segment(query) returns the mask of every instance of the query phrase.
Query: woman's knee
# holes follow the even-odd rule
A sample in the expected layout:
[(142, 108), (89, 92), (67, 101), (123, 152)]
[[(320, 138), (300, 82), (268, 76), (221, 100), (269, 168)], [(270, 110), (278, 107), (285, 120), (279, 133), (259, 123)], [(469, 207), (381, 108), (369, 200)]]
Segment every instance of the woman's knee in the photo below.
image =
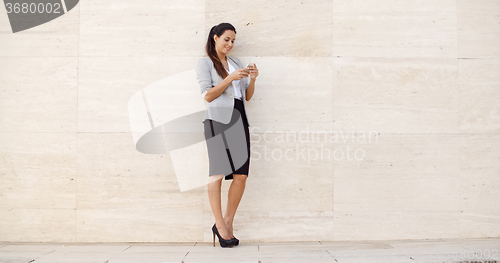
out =
[(214, 175), (209, 177), (208, 186), (209, 189), (220, 189), (222, 184), (222, 179), (224, 175)]
[(245, 182), (248, 176), (243, 174), (233, 174), (233, 180), (236, 180), (241, 182)]

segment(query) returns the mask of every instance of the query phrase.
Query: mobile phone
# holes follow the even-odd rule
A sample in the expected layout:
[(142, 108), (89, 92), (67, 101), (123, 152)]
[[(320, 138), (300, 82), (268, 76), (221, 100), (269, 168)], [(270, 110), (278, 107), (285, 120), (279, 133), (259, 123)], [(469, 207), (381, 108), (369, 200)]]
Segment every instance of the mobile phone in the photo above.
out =
[(255, 64), (253, 63), (248, 63), (247, 66), (248, 69), (254, 69), (255, 68)]

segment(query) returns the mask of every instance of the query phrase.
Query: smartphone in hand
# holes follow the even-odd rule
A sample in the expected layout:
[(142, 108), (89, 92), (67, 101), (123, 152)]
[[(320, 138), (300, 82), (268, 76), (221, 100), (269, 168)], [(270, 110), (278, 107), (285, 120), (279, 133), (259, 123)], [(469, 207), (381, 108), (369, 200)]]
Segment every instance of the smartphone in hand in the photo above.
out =
[(248, 63), (246, 67), (247, 70), (246, 70), (249, 74), (251, 70), (254, 69), (255, 69), (255, 64), (253, 63)]

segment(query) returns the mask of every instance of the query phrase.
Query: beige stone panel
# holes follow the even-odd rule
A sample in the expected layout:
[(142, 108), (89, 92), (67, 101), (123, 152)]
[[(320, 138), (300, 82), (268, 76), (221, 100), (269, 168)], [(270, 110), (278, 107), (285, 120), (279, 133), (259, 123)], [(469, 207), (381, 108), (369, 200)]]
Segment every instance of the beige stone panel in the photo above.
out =
[(201, 228), (203, 219), (201, 209), (198, 211), (187, 209), (178, 209), (172, 210), (168, 204), (162, 204), (156, 203), (153, 205), (149, 202), (145, 202), (143, 207), (95, 209), (77, 209), (77, 241), (80, 242), (186, 242), (193, 242), (202, 240), (202, 235)]
[(466, 252), (470, 244), (487, 244), (492, 241), (467, 239), (464, 244), (464, 239), (454, 238), (446, 238), (432, 239), (426, 238), (424, 239), (413, 239), (409, 242), (406, 240), (389, 240), (386, 244), (395, 249), (416, 249), (427, 250), (431, 248), (440, 250), (444, 253), (446, 249), (451, 249), (460, 252)]
[(264, 262), (305, 262), (340, 262), (339, 257), (335, 257), (332, 252), (336, 251), (330, 246), (324, 246), (325, 243), (331, 243), (317, 240), (319, 241), (295, 242), (271, 243), (255, 243), (259, 245), (260, 259)]
[[(332, 241), (333, 212), (331, 210), (325, 211), (297, 210), (288, 210), (284, 209), (278, 210), (269, 210), (262, 206), (261, 211), (238, 209), (233, 224), (234, 236), (240, 239), (240, 243), (259, 242), (282, 242), (327, 241)], [(215, 222), (211, 211), (205, 211), (205, 218), (203, 234), (205, 242), (213, 242), (213, 236), (211, 228)], [(263, 204), (265, 202), (272, 202), (275, 200), (251, 200), (255, 203)]]
[(74, 263), (81, 262), (97, 262), (114, 261), (120, 259), (120, 256), (123, 256), (130, 246), (129, 244), (91, 243), (84, 244), (80, 243), (64, 243), (56, 247), (49, 253), (47, 253), (41, 258), (36, 258), (35, 261), (46, 262), (70, 262)]
[(0, 213), (2, 216), (2, 220), (0, 220), (0, 237), (2, 242), (75, 242), (75, 211), (73, 208), (69, 209), (46, 208), (37, 209), (0, 208)]
[(256, 80), (254, 96), (246, 104), (250, 127), (254, 133), (293, 131), (306, 131), (309, 126), (309, 131), (316, 130), (332, 130), (332, 88), (333, 74), (332, 59), (317, 57), (313, 58), (297, 57), (253, 58), (244, 57), (239, 59), (244, 63), (254, 62), (259, 70), (259, 75)]
[[(149, 262), (186, 262), (185, 260), (188, 254), (192, 253), (193, 250), (198, 249), (206, 244), (197, 242), (193, 243), (188, 242), (176, 243), (169, 242), (167, 247), (163, 244), (150, 244), (146, 243), (139, 246), (132, 246), (117, 257), (117, 259), (120, 259), (127, 263), (129, 259), (139, 258), (147, 260)], [(134, 262), (133, 260), (129, 262)]]
[(196, 242), (180, 242), (176, 243), (172, 242), (166, 243), (134, 243), (129, 246), (124, 250), (114, 256), (112, 260), (110, 257), (110, 261), (115, 260), (118, 262), (128, 262), (132, 263), (138, 260), (133, 259), (142, 259), (139, 261), (146, 262), (177, 262), (182, 262), (183, 259), (185, 259), (187, 254), (191, 253), (192, 250), (199, 247), (200, 243)]
[(370, 58), (348, 59), (335, 58), (334, 63), (334, 90), (333, 94), (334, 106), (334, 126), (336, 131), (367, 131), (410, 133), (457, 133), (459, 123), (458, 108), (458, 101), (457, 64), (456, 59), (409, 59)]
[(3, 263), (28, 262), (34, 259), (40, 259), (47, 254), (52, 253), (60, 247), (60, 245), (48, 244), (45, 243), (43, 244), (31, 242), (13, 243), (15, 242), (5, 242), (4, 245), (0, 246), (0, 256)]
[(457, 10), (457, 18), (458, 30), (457, 35), (459, 48), (458, 49), (458, 58), (500, 58), (500, 50), (499, 46), (500, 40), (500, 11), (500, 2), (495, 0), (482, 0), (478, 1), (456, 0)]
[(117, 57), (113, 58), (107, 57), (98, 57), (90, 58), (80, 58), (79, 86), (78, 97), (78, 132), (130, 132), (131, 128), (130, 124), (128, 108), (128, 103), (131, 97), (137, 92), (151, 84), (168, 77), (185, 71), (195, 69), (198, 57)]
[[(462, 239), (432, 238), (423, 238), (421, 239), (410, 239), (371, 241), (367, 244), (372, 244), (376, 243), (385, 244), (386, 248), (370, 250), (360, 254), (359, 258), (369, 260), (369, 262), (451, 262), (459, 260), (460, 253), (470, 253), (472, 259), (473, 252), (469, 251), (464, 245), (470, 243), (469, 239), (466, 241)], [(466, 254), (461, 254), (463, 261)], [(371, 260), (379, 257), (379, 261)], [(350, 241), (349, 243), (355, 242), (357, 243), (360, 241)], [(381, 255), (385, 256), (384, 261)], [(361, 261), (352, 261), (356, 263)]]
[(407, 0), (395, 0), (365, 1), (359, 0), (351, 1), (333, 0), (333, 55), (343, 57), (378, 57), (393, 58), (397, 57), (416, 58), (456, 58), (457, 48), (456, 2), (452, 0), (435, 1), (431, 0), (419, 0), (415, 1)]
[[(168, 251), (169, 247), (163, 246), (161, 249), (159, 248), (157, 253), (145, 253), (137, 254), (125, 253), (129, 250), (124, 251), (124, 253), (119, 253), (115, 254), (112, 258), (109, 258), (110, 263), (113, 261), (127, 263), (132, 263), (140, 261), (143, 262), (154, 262), (169, 263), (173, 263), (182, 262), (182, 260), (189, 252), (185, 250), (176, 250)], [(102, 262), (104, 262), (108, 259), (106, 259)], [(170, 243), (167, 244), (170, 246)]]
[[(15, 33), (13, 33), (4, 3), (0, 7), (0, 57), (74, 57), (78, 56), (80, 17), (80, 3), (67, 13), (55, 19), (48, 22), (32, 28)], [(9, 69), (4, 68), (0, 67), (2, 71)]]
[[(281, 210), (290, 211), (328, 211), (332, 210), (333, 158), (333, 143), (322, 141), (323, 135), (310, 133), (308, 139), (305, 134), (266, 134), (256, 135), (251, 142), (251, 162), (245, 199), (241, 201), (240, 206), (246, 211), (255, 210), (262, 211), (263, 208), (269, 211)], [(256, 206), (256, 200), (261, 200), (261, 204), (266, 207)]]
[[(462, 248), (463, 247), (470, 250), (475, 250), (479, 249), (483, 250), (483, 256), (487, 256), (485, 257), (488, 258), (492, 259), (494, 255), (492, 254), (494, 253), (493, 248), (500, 252), (500, 241), (496, 238), (479, 238), (475, 239), (471, 238), (466, 238), (467, 242), (466, 244), (462, 244)], [(461, 240), (465, 240), (463, 238), (460, 240), (455, 241), (456, 245), (460, 244)], [(486, 254), (488, 253), (487, 250), (485, 255), (485, 251), (486, 249), (489, 249), (490, 255)], [(498, 259), (498, 257), (495, 258)]]
[(311, 0), (297, 1), (268, 1), (264, 0), (246, 1), (240, 0), (228, 2), (221, 0), (206, 1), (205, 11), (206, 15), (204, 35), (207, 36), (212, 27), (222, 22), (229, 22), (234, 26), (237, 32), (235, 46), (232, 52), (237, 56), (292, 57), (332, 57), (332, 2)]
[[(305, 135), (300, 139), (296, 136), (290, 135), (288, 143), (286, 135), (276, 134), (266, 134), (253, 137), (251, 143), (251, 154), (250, 169), (244, 193), (237, 210), (234, 221), (234, 236), (241, 236), (248, 242), (298, 241), (331, 240), (331, 216), (333, 196), (332, 175), (332, 157), (333, 151), (331, 143), (318, 142), (318, 135), (310, 134), (308, 142)], [(208, 230), (216, 222), (206, 193), (204, 209), (205, 217), (204, 227)], [(227, 208), (228, 191), (232, 181), (224, 180), (222, 184), (221, 196), (223, 215)], [(211, 240), (211, 231), (205, 231), (205, 242)]]
[(459, 71), (459, 90), (460, 132), (487, 133), (500, 133), (500, 127), (500, 60), (496, 59), (458, 59)]
[(500, 237), (500, 204), (498, 201), (500, 198), (500, 134), (461, 134), (460, 149), (460, 238)]
[[(334, 146), (335, 151), (334, 166), (334, 211), (358, 211), (362, 213), (368, 211), (397, 211), (403, 213), (415, 211), (454, 211), (458, 216), (459, 204), (459, 135), (451, 134), (381, 134), (370, 137), (362, 134), (348, 136), (345, 143), (342, 138)], [(418, 223), (424, 228), (425, 224)], [(394, 237), (387, 236), (388, 240)]]
[(78, 138), (78, 209), (134, 209), (161, 206), (168, 208), (165, 212), (177, 213), (176, 210), (183, 210), (200, 211), (200, 217), (203, 199), (201, 196), (203, 191), (192, 191), (181, 193), (177, 181), (170, 158), (168, 154), (144, 154), (136, 150), (130, 133), (79, 133)]
[[(235, 220), (241, 217), (238, 214), (240, 210), (249, 212), (254, 211), (332, 211), (333, 185), (333, 150), (332, 143), (323, 141), (318, 142), (320, 136), (316, 134), (310, 134), (308, 142), (305, 135), (301, 136), (289, 134), (288, 139), (286, 134), (260, 134), (251, 138), (250, 168), (244, 193), (239, 205)], [(222, 203), (223, 211), (226, 211), (227, 197), (232, 180), (224, 180), (222, 184)], [(204, 209), (210, 219), (206, 227), (215, 222), (208, 198), (206, 193)]]
[(76, 57), (51, 57), (9, 58), (0, 58), (0, 69), (4, 72), (0, 76), (0, 109), (0, 132), (76, 132), (77, 69), (79, 64)]
[(194, 0), (186, 1), (182, 0), (166, 1), (157, 0), (153, 1), (123, 1), (115, 0), (102, 2), (104, 1), (89, 0), (91, 1), (82, 1), (82, 8), (79, 52), (81, 56), (152, 56), (156, 57), (177, 56), (203, 56), (205, 37), (203, 33), (205, 16), (204, 15), (204, 0)]
[(182, 262), (187, 263), (203, 262), (204, 263), (232, 263), (236, 262), (240, 263), (254, 263), (259, 261), (261, 253), (259, 252), (257, 244), (246, 241), (240, 240), (240, 244), (238, 246), (230, 248), (221, 248), (217, 237), (215, 237), (215, 248), (213, 245), (213, 241), (211, 238), (210, 242), (198, 243), (189, 249), (182, 261)]
[(196, 191), (181, 193), (178, 186), (168, 155), (150, 155), (141, 153), (136, 150), (130, 133), (83, 133), (78, 135), (78, 145), (79, 151), (78, 160), (78, 242), (171, 242), (186, 241), (193, 242), (201, 240), (202, 236), (199, 230), (202, 224), (203, 216), (201, 192)]
[[(74, 133), (0, 133), (0, 209), (20, 209), (29, 208), (52, 209), (72, 209), (76, 207), (76, 137)], [(20, 222), (11, 221), (13, 227)]]
[(8, 243), (0, 248), (0, 256), (3, 262), (28, 262), (34, 259), (40, 262), (69, 262), (73, 263), (80, 262), (118, 262), (122, 263), (143, 262), (181, 262), (187, 253), (195, 248), (199, 244), (190, 242), (176, 243), (123, 243), (105, 242), (89, 243), (85, 242), (61, 243), (33, 243), (24, 242), (20, 243)]
[(333, 238), (335, 241), (352, 240), (384, 240), (407, 239), (425, 239), (448, 238), (459, 238), (459, 216), (456, 209), (438, 210), (380, 210), (374, 209), (352, 210), (339, 210), (335, 209), (333, 223), (334, 231)]

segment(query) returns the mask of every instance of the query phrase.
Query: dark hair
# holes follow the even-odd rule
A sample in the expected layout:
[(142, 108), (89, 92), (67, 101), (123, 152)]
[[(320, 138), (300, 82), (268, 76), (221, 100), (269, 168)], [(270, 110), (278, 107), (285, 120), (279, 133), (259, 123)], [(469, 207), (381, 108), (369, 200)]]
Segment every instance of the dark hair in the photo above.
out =
[(206, 47), (206, 51), (210, 59), (211, 59), (218, 74), (222, 79), (227, 78), (228, 74), (218, 56), (215, 48), (215, 44), (214, 35), (216, 35), (219, 37), (224, 34), (225, 30), (230, 30), (236, 32), (235, 28), (229, 23), (221, 23), (217, 25), (212, 27), (208, 36)]

